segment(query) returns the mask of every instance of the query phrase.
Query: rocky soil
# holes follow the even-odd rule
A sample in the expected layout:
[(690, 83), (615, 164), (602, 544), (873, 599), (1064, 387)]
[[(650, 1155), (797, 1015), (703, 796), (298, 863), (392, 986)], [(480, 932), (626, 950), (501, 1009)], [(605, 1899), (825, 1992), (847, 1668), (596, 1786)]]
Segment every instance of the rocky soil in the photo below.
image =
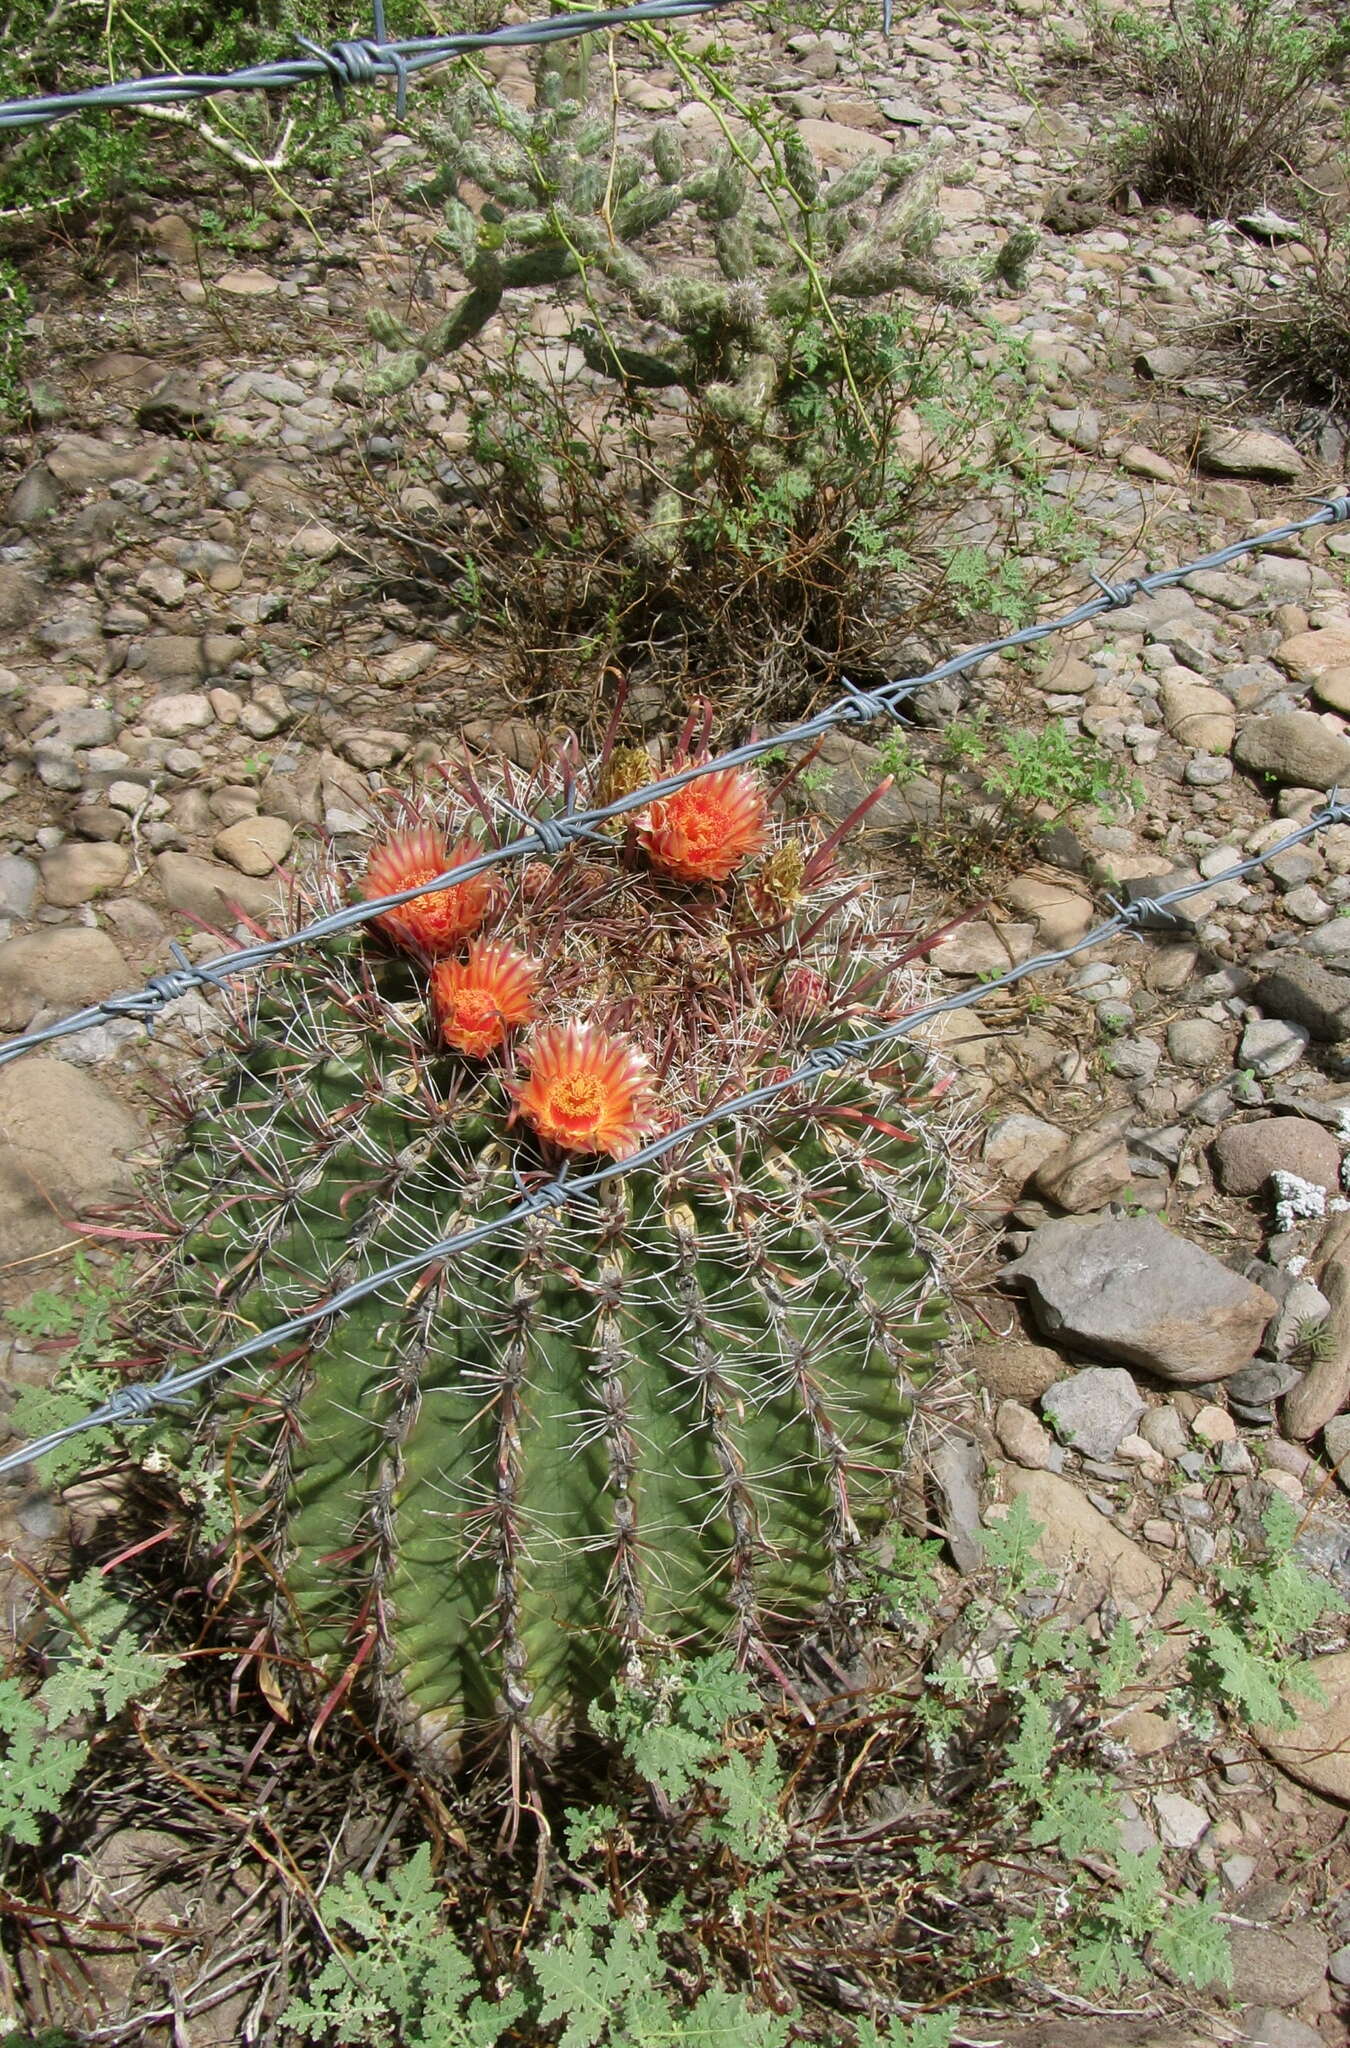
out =
[[(419, 513), (413, 456), (430, 448), (450, 491), (467, 424), (434, 370), (413, 405), (418, 450), (354, 399), (368, 304), (443, 299), (457, 281), (402, 191), (422, 162), (412, 139), (364, 112), (365, 162), (252, 251), (226, 250), (199, 230), (192, 207), (147, 211), (130, 247), (91, 279), (55, 247), (33, 268), (32, 356), (47, 394), (46, 424), (9, 436), (0, 551), (0, 1031), (22, 1031), (162, 970), (172, 941), (197, 958), (284, 916), (289, 870), (315, 835), (361, 834), (372, 791), (466, 739), (528, 759), (539, 745), (470, 621), (378, 596), (340, 475), (355, 466), (400, 517)], [(1299, 1509), (1303, 1554), (1350, 1595), (1350, 827), (1336, 826), (1242, 882), (1217, 882), (1167, 934), (1118, 940), (935, 1031), (968, 1113), (972, 1226), (954, 1274), (969, 1324), (933, 1408), (931, 1509), (958, 1568), (970, 1568), (979, 1516), (1020, 1494), (1045, 1528), (1044, 1553), (1125, 1612), (1149, 1612), (1230, 1551), (1236, 1528), (1276, 1491)], [(1044, 236), (1024, 290), (994, 308), (1039, 368), (1028, 420), (1050, 457), (1048, 488), (1094, 535), (1094, 564), (1111, 577), (1179, 561), (1301, 514), (1307, 493), (1341, 486), (1345, 444), (1335, 421), (1265, 417), (1230, 367), (1204, 359), (1197, 325), (1233, 300), (1285, 291), (1310, 252), (1299, 239), (1083, 200), (1110, 117), (1100, 76), (1064, 60), (1087, 43), (1084, 20), (1024, 0), (963, 15), (912, 14), (891, 41), (718, 19), (731, 70), (769, 91), (829, 167), (916, 143), (943, 153), (941, 258), (978, 259), (1026, 220)], [(1264, 850), (1350, 776), (1350, 533), (1332, 528), (1206, 574), (1052, 641), (1038, 671), (986, 662), (967, 701), (1092, 733), (1142, 780), (1143, 802), (1109, 824), (1087, 815), (932, 952), (935, 991), (950, 991), (1089, 930), (1123, 886), (1152, 894)], [(1186, 1883), (1218, 1878), (1231, 1912), (1238, 1981), (1179, 2034), (1149, 2020), (1123, 2044), (1244, 2040), (1287, 2048), (1343, 2041), (1350, 2012), (1350, 1651), (1321, 1659), (1326, 1705), (1258, 1752), (1200, 1745), (1157, 1698), (1122, 1725), (1122, 1792), (1134, 1845), (1161, 1842)], [(9, 1301), (68, 1276), (72, 1219), (115, 1205), (166, 1128), (161, 1085), (205, 1054), (220, 1026), (214, 998), (174, 1003), (153, 1036), (113, 1019), (0, 1070), (0, 1282)], [(706, 143), (707, 114), (657, 62), (621, 47), (621, 135), (671, 115)], [(36, 1473), (0, 1491), (5, 1541), (27, 1556), (60, 1554), (64, 1509)], [(820, 809), (841, 816), (877, 776), (876, 734), (830, 740)], [(559, 309), (544, 290), (524, 298), (542, 368), (575, 375)], [(911, 800), (897, 792), (869, 819), (871, 847), (896, 878)], [(51, 1370), (43, 1351), (0, 1338), (0, 1402)], [(1038, 2042), (1102, 2044), (1101, 2021), (1059, 2020)], [(507, 92), (529, 96), (523, 59), (489, 61)], [(921, 903), (935, 921), (970, 903), (925, 885)]]

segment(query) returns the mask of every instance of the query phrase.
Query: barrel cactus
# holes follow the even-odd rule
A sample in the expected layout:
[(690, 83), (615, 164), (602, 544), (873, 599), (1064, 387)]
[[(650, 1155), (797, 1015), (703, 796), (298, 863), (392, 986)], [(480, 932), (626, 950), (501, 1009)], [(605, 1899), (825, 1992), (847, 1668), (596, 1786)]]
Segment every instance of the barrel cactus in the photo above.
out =
[[(206, 1425), (276, 1637), (338, 1693), (369, 1684), (408, 1740), (451, 1759), (484, 1730), (546, 1757), (610, 1680), (674, 1645), (732, 1644), (745, 1662), (772, 1665), (774, 1636), (845, 1592), (859, 1547), (887, 1514), (903, 1463), (907, 1413), (943, 1329), (937, 1266), (949, 1211), (913, 1055), (867, 1073), (844, 1071), (721, 1124), (559, 1209), (543, 1208), (262, 1357), (219, 1389)], [(175, 1341), (206, 1350), (320, 1304), (350, 1283), (573, 1172), (629, 1157), (650, 1138), (799, 1063), (809, 1048), (912, 1001), (902, 937), (882, 931), (863, 882), (840, 872), (836, 834), (816, 845), (778, 819), (755, 777), (718, 771), (549, 859), (533, 859), (427, 895), (272, 973), (244, 999), (233, 1044), (205, 1077), (182, 1144), (166, 1165), (163, 1209), (179, 1226), (165, 1271)], [(564, 755), (529, 781), (510, 768), (466, 768), (386, 811), (360, 855), (321, 857), (296, 906), (312, 912), (415, 885), (517, 823), (638, 790), (653, 772), (646, 752), (616, 747), (591, 764)]]

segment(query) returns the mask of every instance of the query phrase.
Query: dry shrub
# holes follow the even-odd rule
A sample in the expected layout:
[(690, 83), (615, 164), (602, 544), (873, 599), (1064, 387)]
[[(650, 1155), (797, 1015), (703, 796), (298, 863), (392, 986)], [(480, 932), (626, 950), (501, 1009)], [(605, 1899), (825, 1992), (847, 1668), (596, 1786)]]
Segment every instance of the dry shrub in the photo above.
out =
[(1343, 421), (1350, 420), (1350, 244), (1344, 230), (1337, 234), (1326, 231), (1313, 246), (1313, 262), (1297, 275), (1288, 291), (1274, 301), (1250, 303), (1225, 323), (1220, 339), (1240, 356), (1253, 388), (1261, 395), (1327, 409)]
[(1148, 119), (1128, 129), (1122, 142), (1123, 178), (1147, 202), (1172, 202), (1213, 218), (1258, 199), (1308, 157), (1318, 83), (1350, 46), (1350, 29), (1310, 23), (1306, 11), (1277, 0), (1172, 0), (1165, 16), (1156, 19), (1130, 11), (1112, 17), (1099, 28), (1098, 52), (1148, 104)]

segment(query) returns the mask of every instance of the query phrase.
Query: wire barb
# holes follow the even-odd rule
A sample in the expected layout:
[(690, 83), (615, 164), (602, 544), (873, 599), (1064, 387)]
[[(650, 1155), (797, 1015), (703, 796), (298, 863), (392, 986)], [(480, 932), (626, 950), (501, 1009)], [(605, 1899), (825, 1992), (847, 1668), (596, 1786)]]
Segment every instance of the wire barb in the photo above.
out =
[(880, 693), (865, 690), (846, 677), (841, 679), (840, 686), (842, 692), (841, 715), (849, 722), (868, 723), (896, 716), (895, 709), (889, 697)]
[(1089, 571), (1090, 578), (1098, 587), (1106, 599), (1110, 609), (1119, 609), (1130, 605), (1143, 591), (1146, 585), (1134, 579), (1126, 579), (1114, 586), (1094, 571)]

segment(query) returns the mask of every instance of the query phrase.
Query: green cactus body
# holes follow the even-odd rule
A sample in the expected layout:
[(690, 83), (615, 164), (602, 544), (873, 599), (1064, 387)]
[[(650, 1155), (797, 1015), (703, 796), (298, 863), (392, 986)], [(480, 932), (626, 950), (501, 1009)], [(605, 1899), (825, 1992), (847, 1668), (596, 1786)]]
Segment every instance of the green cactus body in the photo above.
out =
[(636, 538), (639, 551), (649, 560), (669, 563), (677, 556), (686, 510), (685, 502), (679, 492), (662, 492), (654, 502), (645, 524)]
[(572, 338), (580, 349), (588, 366), (599, 374), (615, 377), (625, 382), (649, 388), (671, 387), (682, 382), (680, 369), (668, 360), (640, 350), (615, 347), (608, 343), (593, 329), (584, 326), (573, 330)]
[(384, 308), (373, 308), (368, 311), (367, 322), (372, 337), (383, 346), (392, 350), (405, 350), (414, 346), (415, 338), (407, 324)]
[(885, 159), (879, 154), (863, 159), (838, 177), (826, 192), (824, 203), (827, 209), (848, 208), (868, 194), (879, 181), (885, 167)]
[(726, 221), (735, 217), (743, 206), (747, 190), (745, 173), (731, 162), (718, 165), (710, 199), (707, 203), (710, 214), (718, 221)]
[(477, 287), (462, 297), (444, 320), (428, 331), (419, 345), (424, 356), (432, 361), (452, 352), (474, 338), (494, 315), (500, 304), (503, 289), (500, 284)]
[(728, 280), (738, 281), (752, 278), (757, 267), (753, 239), (749, 230), (738, 220), (718, 221), (714, 235), (714, 247), (720, 269)]
[(818, 168), (808, 146), (794, 130), (786, 136), (782, 146), (782, 159), (787, 185), (804, 209), (813, 206), (820, 195), (820, 177)]
[(429, 357), (420, 349), (412, 349), (398, 353), (367, 375), (363, 387), (366, 396), (377, 400), (396, 396), (408, 389), (423, 375), (428, 365)]
[(651, 143), (653, 163), (659, 178), (663, 184), (677, 184), (685, 172), (685, 145), (683, 137), (675, 123), (665, 122), (657, 126), (653, 133)]
[(631, 241), (668, 219), (681, 203), (682, 194), (678, 187), (657, 185), (635, 188), (614, 206), (612, 218), (614, 231), (619, 240)]
[[(677, 1643), (733, 1643), (744, 1660), (844, 1591), (859, 1548), (894, 1504), (912, 1396), (943, 1330), (932, 1257), (950, 1218), (932, 1142), (915, 1124), (914, 1066), (894, 1063), (883, 1075), (829, 1075), (818, 1090), (736, 1117), (555, 1213), (541, 1212), (319, 1325), (309, 1344), (254, 1363), (217, 1404), (208, 1425), (248, 1516), (248, 1549), (264, 1556), (278, 1633), (334, 1686), (361, 1665), (402, 1730), (450, 1756), (475, 1729), (509, 1726), (535, 1750), (552, 1750), (610, 1678)], [(527, 1041), (466, 1053), (450, 981), (473, 974), (475, 957), (399, 958), (372, 935), (352, 934), (264, 986), (234, 1055), (219, 1064), (166, 1183), (184, 1234), (171, 1261), (179, 1332), (213, 1345), (308, 1309), (423, 1243), (504, 1211), (566, 1157), (541, 1106), (542, 1041), (569, 1020), (625, 1055), (657, 1123), (681, 1121), (904, 994), (885, 942), (857, 923), (856, 890), (767, 821), (763, 797), (745, 777), (707, 781), (700, 799), (648, 813), (636, 832), (515, 871), (480, 895), (489, 946), (537, 969)], [(712, 889), (698, 881), (719, 803), (741, 857)], [(379, 886), (399, 887), (408, 838), (385, 843)], [(549, 805), (563, 794), (557, 770), (512, 801)], [(457, 794), (442, 827), (449, 836), (478, 813)], [(327, 907), (344, 893), (330, 868), (315, 895)]]

